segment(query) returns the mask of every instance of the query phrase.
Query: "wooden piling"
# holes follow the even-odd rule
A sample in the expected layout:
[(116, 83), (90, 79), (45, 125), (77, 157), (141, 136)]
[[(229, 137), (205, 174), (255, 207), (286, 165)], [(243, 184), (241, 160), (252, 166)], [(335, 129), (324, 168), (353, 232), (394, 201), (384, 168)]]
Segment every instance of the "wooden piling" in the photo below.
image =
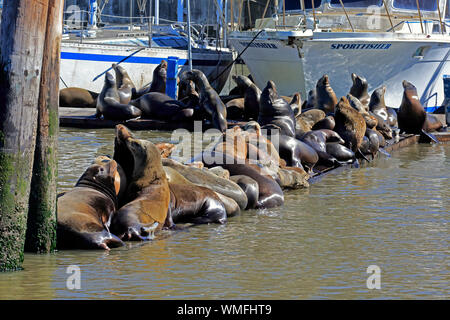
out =
[(56, 247), (56, 214), (57, 192), (57, 145), (59, 126), (59, 77), (60, 55), (60, 45), (62, 34), (62, 24), (64, 0), (49, 0), (49, 6), (46, 33), (39, 94), (39, 109), (37, 133), (30, 196), (25, 247), (26, 251), (42, 253), (52, 252)]
[(2, 15), (0, 54), (0, 271), (16, 270), (22, 268), (31, 178), (35, 147), (38, 110), (38, 102), (41, 73), (41, 68), (47, 23), (48, 6), (49, 0), (9, 0), (4, 3)]

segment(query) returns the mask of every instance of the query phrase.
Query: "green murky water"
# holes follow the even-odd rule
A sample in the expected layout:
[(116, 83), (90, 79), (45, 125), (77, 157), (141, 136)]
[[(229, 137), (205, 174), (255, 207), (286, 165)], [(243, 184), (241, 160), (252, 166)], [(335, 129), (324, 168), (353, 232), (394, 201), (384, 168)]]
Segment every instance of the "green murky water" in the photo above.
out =
[[(450, 298), (450, 276), (448, 266), (450, 259), (450, 145), (414, 145), (395, 152), (391, 158), (382, 157), (365, 167), (328, 175), (308, 189), (287, 192), (285, 207), (270, 210), (242, 212), (240, 216), (230, 218), (226, 225), (203, 225), (181, 232), (167, 234), (162, 239), (144, 244), (134, 244), (108, 252), (96, 251), (62, 251), (49, 255), (25, 254), (24, 271), (0, 274), (0, 299), (209, 299), (290, 299), (321, 298), (356, 299), (385, 298)], [(113, 130), (83, 130), (61, 129), (60, 140), (59, 192), (71, 187), (96, 155), (113, 154)], [(365, 286), (368, 275), (365, 271), (370, 264), (381, 268), (381, 290), (370, 290)], [(78, 265), (81, 271), (81, 290), (70, 290), (66, 288), (67, 268), (71, 265)], [(170, 134), (157, 132), (137, 132), (136, 136), (154, 141), (169, 141)]]

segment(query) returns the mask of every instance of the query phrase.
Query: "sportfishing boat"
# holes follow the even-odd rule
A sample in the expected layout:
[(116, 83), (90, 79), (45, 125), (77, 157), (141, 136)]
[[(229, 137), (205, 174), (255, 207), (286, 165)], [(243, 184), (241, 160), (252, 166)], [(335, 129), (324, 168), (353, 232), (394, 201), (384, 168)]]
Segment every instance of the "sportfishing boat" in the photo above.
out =
[(338, 97), (346, 95), (352, 85), (351, 72), (367, 78), (371, 90), (383, 85), (387, 86), (386, 104), (394, 108), (400, 107), (402, 97), (402, 80), (408, 80), (416, 86), (420, 95), (419, 99), (429, 112), (441, 106), (444, 100), (444, 91), (443, 76), (450, 74), (450, 38), (447, 19), (450, 15), (448, 0), (296, 0), (294, 1), (279, 1), (278, 12), (271, 17), (256, 20), (256, 29), (248, 31), (234, 31), (229, 34), (230, 43), (240, 53), (258, 87), (264, 88), (268, 79), (274, 80), (281, 95), (289, 95), (299, 91), (305, 100), (308, 92), (314, 88), (318, 79), (324, 74), (329, 75), (331, 85)]
[[(149, 84), (152, 80), (153, 71), (162, 60), (166, 60), (170, 57), (177, 57), (181, 73), (188, 68), (188, 56), (189, 38), (191, 42), (192, 62), (193, 68), (203, 71), (215, 89), (220, 92), (226, 83), (231, 69), (226, 67), (232, 62), (236, 55), (233, 51), (223, 46), (223, 42), (219, 39), (210, 37), (207, 31), (212, 30), (211, 26), (194, 24), (189, 27), (192, 34), (188, 35), (188, 24), (182, 21), (175, 21), (160, 23), (159, 18), (154, 16), (150, 17), (137, 17), (138, 23), (122, 24), (104, 24), (99, 27), (96, 20), (101, 14), (96, 6), (96, 1), (91, 1), (90, 11), (84, 11), (88, 17), (88, 21), (82, 19), (83, 15), (78, 12), (70, 12), (72, 17), (78, 17), (73, 21), (66, 21), (61, 48), (60, 87), (79, 87), (98, 92), (102, 90), (104, 72), (110, 68), (113, 63), (121, 63), (127, 71), (137, 87), (142, 87)], [(214, 30), (221, 30), (216, 25)]]

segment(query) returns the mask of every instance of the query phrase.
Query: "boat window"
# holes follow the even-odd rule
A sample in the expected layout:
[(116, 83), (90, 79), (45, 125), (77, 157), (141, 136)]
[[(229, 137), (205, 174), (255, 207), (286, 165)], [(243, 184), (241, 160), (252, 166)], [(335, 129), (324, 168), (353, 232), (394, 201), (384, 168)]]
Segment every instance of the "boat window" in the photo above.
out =
[[(365, 8), (372, 5), (381, 6), (382, 6), (383, 2), (382, 0), (343, 0), (344, 7), (363, 8)], [(341, 2), (338, 0), (331, 0), (329, 4), (333, 7), (342, 7)]]
[[(286, 11), (293, 10), (301, 10), (301, 1), (299, 0), (292, 0), (288, 1), (285, 1), (285, 5)], [(312, 0), (304, 0), (305, 5), (306, 9), (312, 9)], [(314, 8), (316, 8), (320, 7), (321, 3), (321, 0), (314, 0)]]
[[(400, 9), (404, 9), (417, 10), (417, 5), (416, 0), (394, 0), (393, 5), (396, 8)], [(419, 4), (420, 10), (429, 11), (436, 11), (437, 9), (437, 1), (425, 0), (419, 0)]]

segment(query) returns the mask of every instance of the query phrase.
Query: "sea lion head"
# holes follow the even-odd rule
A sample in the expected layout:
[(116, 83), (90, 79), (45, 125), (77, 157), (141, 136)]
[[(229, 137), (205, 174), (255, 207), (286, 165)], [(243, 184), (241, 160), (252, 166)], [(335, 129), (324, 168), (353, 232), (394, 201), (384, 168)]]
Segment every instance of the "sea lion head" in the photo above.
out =
[(373, 91), (369, 104), (369, 107), (371, 111), (372, 111), (377, 108), (386, 108), (385, 101), (384, 97), (386, 92), (386, 86), (382, 86)]
[(108, 87), (112, 87), (116, 86), (116, 78), (114, 74), (110, 71), (108, 71), (105, 75), (105, 85)]
[(365, 91), (368, 87), (368, 83), (365, 77), (359, 76), (354, 73), (352, 73), (351, 76), (352, 77), (353, 87), (358, 88), (359, 88), (361, 92)]
[(411, 83), (405, 80), (402, 83), (404, 90), (404, 99), (406, 99), (410, 101), (417, 100), (415, 101), (420, 101), (417, 92), (417, 88)]
[(322, 76), (318, 81), (316, 87), (325, 87), (330, 85), (329, 80), (328, 74), (327, 76), (326, 74)]
[(278, 95), (276, 86), (274, 82), (270, 80), (271, 81), (268, 81), (266, 86), (263, 91), (261, 97), (261, 101), (265, 100), (264, 101), (264, 102), (270, 104), (268, 105), (272, 105), (274, 101), (278, 98)]
[(114, 175), (114, 184), (116, 195), (118, 195), (120, 191), (121, 187), (121, 179), (119, 171), (119, 166), (116, 161), (112, 160), (110, 157), (106, 156), (100, 156), (96, 158), (93, 163), (95, 164), (102, 165), (114, 162), (116, 165), (116, 171)]
[(108, 196), (112, 199), (117, 207), (117, 197), (115, 185), (115, 179), (117, 172), (117, 162), (111, 159), (110, 161), (98, 163), (95, 163), (88, 167), (76, 183), (76, 187), (87, 187), (92, 188), (99, 191)]
[(187, 71), (183, 72), (180, 76), (180, 81), (185, 82), (191, 80), (194, 82), (197, 87), (205, 87), (210, 86), (209, 82), (207, 78), (203, 72), (197, 69), (193, 69), (192, 71)]
[(135, 184), (138, 188), (143, 188), (151, 184), (158, 179), (165, 179), (165, 175), (162, 167), (160, 150), (155, 145), (149, 141), (134, 138), (131, 132), (123, 125), (120, 124), (116, 126), (116, 132), (114, 158), (123, 168), (127, 177), (128, 181)]
[(259, 123), (255, 121), (250, 121), (248, 122), (241, 128), (245, 131), (250, 131), (256, 133), (256, 134), (258, 137), (261, 133), (261, 127)]
[(364, 107), (358, 98), (354, 97), (353, 95), (349, 93), (346, 97), (349, 103), (349, 105), (359, 112), (363, 114), (367, 113)]
[(232, 78), (237, 85), (240, 89), (244, 90), (248, 87), (253, 83), (248, 77), (240, 75), (239, 76), (233, 75)]

